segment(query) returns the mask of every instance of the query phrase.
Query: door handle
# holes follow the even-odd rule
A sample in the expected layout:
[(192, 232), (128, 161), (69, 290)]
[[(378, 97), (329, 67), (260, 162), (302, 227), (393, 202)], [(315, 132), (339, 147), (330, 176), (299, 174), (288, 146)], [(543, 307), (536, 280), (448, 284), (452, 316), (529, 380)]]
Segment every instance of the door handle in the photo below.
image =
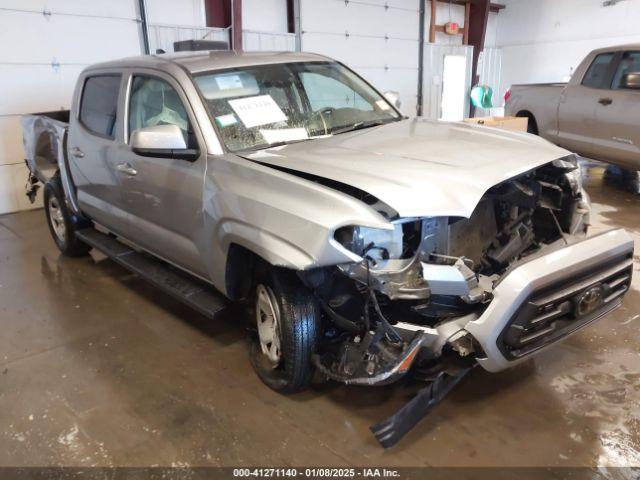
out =
[(71, 150), (71, 155), (77, 158), (82, 158), (85, 156), (84, 152), (77, 147), (73, 147)]
[(137, 175), (137, 171), (129, 164), (127, 163), (117, 164), (116, 168), (118, 171), (130, 176), (134, 176)]
[(604, 106), (607, 106), (613, 103), (612, 99), (610, 98), (600, 98), (598, 101), (598, 103)]

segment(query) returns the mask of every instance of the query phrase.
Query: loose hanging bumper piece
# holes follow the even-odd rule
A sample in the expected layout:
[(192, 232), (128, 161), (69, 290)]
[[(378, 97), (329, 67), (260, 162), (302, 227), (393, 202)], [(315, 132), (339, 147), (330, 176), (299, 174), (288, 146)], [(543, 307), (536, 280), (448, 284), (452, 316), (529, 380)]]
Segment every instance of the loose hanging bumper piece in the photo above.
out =
[(385, 420), (369, 427), (376, 439), (385, 449), (393, 446), (397, 443), (427, 415), (474, 367), (468, 367), (453, 375), (442, 372), (427, 386), (420, 391), (417, 395), (394, 414)]

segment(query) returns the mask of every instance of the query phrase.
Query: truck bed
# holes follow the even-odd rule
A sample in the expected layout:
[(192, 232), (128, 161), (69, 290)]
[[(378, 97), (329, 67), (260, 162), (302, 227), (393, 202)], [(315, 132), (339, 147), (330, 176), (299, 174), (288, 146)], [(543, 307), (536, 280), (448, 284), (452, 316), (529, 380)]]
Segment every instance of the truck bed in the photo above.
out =
[(549, 140), (557, 133), (557, 111), (562, 92), (567, 87), (567, 83), (555, 83), (517, 84), (510, 86), (510, 95), (505, 104), (505, 114), (513, 116), (524, 116), (529, 117), (529, 124), (532, 129), (529, 131), (536, 133)]

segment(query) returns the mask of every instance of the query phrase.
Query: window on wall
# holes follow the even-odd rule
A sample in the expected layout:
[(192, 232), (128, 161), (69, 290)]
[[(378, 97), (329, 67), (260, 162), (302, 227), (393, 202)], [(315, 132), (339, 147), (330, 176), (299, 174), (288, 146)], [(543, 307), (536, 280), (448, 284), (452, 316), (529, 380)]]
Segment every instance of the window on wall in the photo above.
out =
[(114, 138), (117, 115), (117, 106), (121, 79), (121, 75), (101, 75), (89, 77), (85, 82), (81, 102), (79, 117), (81, 123), (93, 133), (110, 138)]
[(597, 55), (589, 67), (582, 81), (582, 85), (594, 88), (610, 88), (608, 83), (610, 66), (613, 61), (615, 56), (614, 52)]
[(618, 67), (611, 86), (615, 89), (618, 89), (622, 87), (622, 81), (625, 74), (630, 73), (635, 73), (640, 72), (640, 51), (633, 52), (625, 52), (621, 61)]
[(188, 148), (196, 148), (196, 142), (186, 109), (177, 92), (169, 83), (158, 78), (143, 76), (134, 76), (131, 91), (128, 126), (129, 137), (136, 129), (161, 125), (177, 125), (183, 134)]

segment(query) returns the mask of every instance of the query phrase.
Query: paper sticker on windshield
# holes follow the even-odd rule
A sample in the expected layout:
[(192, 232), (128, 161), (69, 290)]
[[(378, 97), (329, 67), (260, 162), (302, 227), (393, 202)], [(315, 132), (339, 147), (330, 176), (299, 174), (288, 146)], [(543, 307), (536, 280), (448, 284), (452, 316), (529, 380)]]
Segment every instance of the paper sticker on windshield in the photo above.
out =
[(262, 95), (253, 97), (231, 100), (228, 101), (229, 104), (237, 114), (244, 125), (248, 128), (275, 123), (288, 120), (286, 116), (270, 95)]
[(223, 128), (236, 124), (238, 121), (235, 115), (233, 114), (226, 114), (228, 115), (224, 115), (216, 117), (216, 123), (222, 128)]
[(218, 87), (221, 90), (242, 89), (243, 87), (242, 81), (239, 75), (235, 74), (228, 75), (219, 75), (214, 78)]
[(268, 143), (271, 144), (282, 142), (286, 142), (298, 140), (303, 140), (308, 138), (308, 134), (305, 128), (291, 128), (287, 129), (260, 129), (260, 132)]

